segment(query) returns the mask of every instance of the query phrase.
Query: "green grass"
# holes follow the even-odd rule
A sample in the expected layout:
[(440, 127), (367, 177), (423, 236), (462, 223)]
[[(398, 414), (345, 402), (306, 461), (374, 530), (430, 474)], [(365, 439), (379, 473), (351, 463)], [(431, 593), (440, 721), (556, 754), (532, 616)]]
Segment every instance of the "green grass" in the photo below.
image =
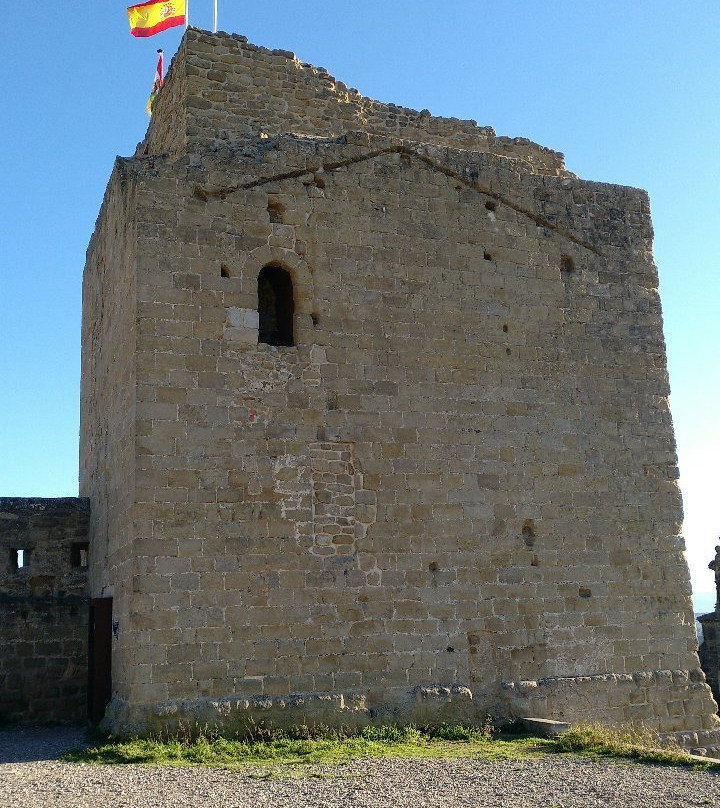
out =
[(588, 724), (575, 726), (555, 739), (557, 752), (578, 753), (598, 757), (610, 757), (626, 759), (649, 763), (672, 765), (692, 765), (702, 768), (718, 768), (712, 764), (705, 764), (695, 760), (679, 746), (665, 743), (662, 746), (656, 734), (648, 731), (625, 729), (612, 729), (596, 724)]
[(63, 759), (75, 762), (113, 764), (192, 765), (231, 767), (247, 764), (279, 763), (292, 765), (342, 763), (359, 758), (387, 757), (398, 758), (418, 757), (448, 759), (453, 758), (514, 759), (542, 754), (553, 742), (535, 738), (492, 738), (489, 727), (472, 728), (457, 726), (442, 725), (431, 729), (391, 726), (367, 727), (353, 733), (323, 729), (311, 731), (304, 727), (291, 731), (254, 729), (248, 739), (232, 739), (208, 732), (192, 735), (184, 733), (169, 737), (137, 738), (124, 741), (108, 741), (96, 743), (84, 750), (75, 750), (64, 755)]
[(562, 753), (618, 758), (659, 764), (711, 766), (708, 764), (696, 764), (679, 748), (659, 748), (656, 739), (646, 733), (613, 731), (594, 725), (577, 727), (553, 740), (517, 735), (496, 735), (488, 725), (476, 728), (445, 725), (429, 728), (388, 726), (364, 728), (354, 732), (302, 727), (289, 731), (250, 727), (247, 739), (232, 739), (210, 732), (196, 734), (182, 733), (173, 736), (121, 741), (99, 740), (86, 749), (69, 752), (62, 757), (67, 761), (102, 764), (127, 764), (234, 767), (253, 765), (257, 768), (253, 776), (273, 776), (279, 772), (292, 775), (298, 767), (305, 767), (308, 773), (323, 776), (306, 768), (322, 764), (340, 764), (361, 758), (417, 758), (495, 760), (515, 760)]

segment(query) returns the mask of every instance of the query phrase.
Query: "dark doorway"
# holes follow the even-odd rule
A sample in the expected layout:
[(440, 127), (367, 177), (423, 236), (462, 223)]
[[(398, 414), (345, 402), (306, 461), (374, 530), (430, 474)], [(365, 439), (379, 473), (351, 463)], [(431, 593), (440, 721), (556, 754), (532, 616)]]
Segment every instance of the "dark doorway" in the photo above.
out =
[(284, 269), (274, 266), (266, 266), (260, 272), (258, 278), (258, 305), (259, 323), (258, 342), (278, 346), (294, 346), (293, 331), (293, 319), (294, 311), (293, 286), (290, 274)]
[(91, 723), (98, 724), (104, 716), (105, 709), (111, 698), (112, 687), (111, 672), (112, 630), (112, 598), (98, 598), (90, 600), (89, 613), (88, 658), (88, 717)]

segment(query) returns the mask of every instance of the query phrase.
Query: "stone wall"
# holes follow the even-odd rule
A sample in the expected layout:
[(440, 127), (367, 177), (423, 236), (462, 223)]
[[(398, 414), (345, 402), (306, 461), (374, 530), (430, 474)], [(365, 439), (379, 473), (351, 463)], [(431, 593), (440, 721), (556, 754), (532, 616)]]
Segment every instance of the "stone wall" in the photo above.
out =
[[(113, 597), (113, 611), (126, 623), (132, 574), (131, 544), (135, 536), (133, 524), (135, 453), (151, 449), (152, 437), (135, 433), (137, 391), (136, 387), (135, 351), (137, 327), (137, 273), (143, 269), (142, 264), (136, 266), (135, 243), (143, 234), (143, 226), (136, 223), (134, 211), (134, 178), (124, 170), (124, 162), (118, 159), (106, 192), (96, 230), (89, 245), (83, 283), (82, 364), (79, 493), (91, 500), (90, 533), (92, 537), (89, 592), (93, 598)], [(113, 641), (113, 677), (121, 669), (131, 669), (134, 661), (127, 653), (123, 637)], [(164, 259), (170, 264), (177, 252), (169, 244)]]
[(632, 674), (608, 674), (578, 677), (551, 677), (545, 679), (502, 683), (512, 705), (513, 714), (519, 717), (553, 716), (554, 720), (593, 723), (602, 715), (603, 723), (642, 728), (679, 742), (684, 748), (706, 750), (716, 758), (720, 752), (720, 736), (717, 732), (718, 723), (714, 715), (707, 713), (707, 687), (702, 669), (692, 671), (666, 670), (636, 672)]
[(704, 672), (716, 702), (720, 703), (720, 633), (719, 629), (720, 623), (717, 613), (709, 613), (698, 618), (701, 624), (703, 633), (703, 641), (699, 649), (699, 655), (701, 667)]
[(715, 610), (708, 614), (702, 615), (698, 619), (702, 626), (703, 640), (699, 650), (700, 663), (714, 696), (716, 702), (720, 703), (720, 546), (715, 546), (716, 556), (708, 566), (714, 571), (718, 596)]
[(564, 170), (563, 155), (523, 138), (498, 137), (490, 126), (478, 126), (475, 121), (433, 116), (426, 110), (418, 111), (366, 98), (333, 77), (325, 70), (300, 61), (290, 52), (263, 48), (249, 43), (243, 36), (216, 36), (190, 29), (174, 59), (145, 140), (138, 146), (138, 154), (165, 154), (174, 159), (187, 151), (208, 152), (222, 148), (243, 146), (247, 136), (269, 136), (286, 133), (325, 137), (335, 137), (356, 130), (478, 152), (486, 152), (522, 160), (527, 170), (557, 175), (571, 176)]
[[(698, 665), (668, 393), (662, 325), (647, 194), (639, 190), (584, 181), (524, 153), (501, 150), (489, 132), (435, 119), (418, 122), (361, 98), (341, 104), (320, 72), (228, 36), (187, 33), (138, 156), (118, 162), (86, 268), (86, 284), (103, 273), (104, 292), (86, 301), (85, 334), (98, 333), (104, 391), (125, 397), (93, 442), (82, 432), (83, 491), (93, 500), (93, 530), (104, 531), (99, 514), (115, 515), (110, 541), (122, 542), (122, 553), (92, 556), (93, 578), (122, 596), (108, 727), (119, 734), (197, 722), (236, 729), (249, 721), (349, 723), (396, 721), (512, 719), (525, 711), (506, 682), (599, 678), (597, 687), (631, 698), (611, 677), (652, 678), (656, 671), (681, 671), (676, 688), (693, 694), (672, 700), (678, 727), (712, 732), (714, 708), (707, 685), (694, 679)], [(294, 347), (258, 343), (258, 273), (267, 265), (284, 268), (293, 279)], [(84, 424), (100, 411), (86, 343), (83, 376)], [(647, 688), (648, 719), (666, 717), (665, 689)], [(121, 259), (98, 239), (131, 232)], [(607, 700), (597, 699), (594, 719), (604, 720)]]
[(80, 499), (0, 498), (0, 614), (0, 648), (0, 719), (32, 723), (62, 720), (83, 720), (86, 714), (87, 670), (87, 530), (89, 502)]

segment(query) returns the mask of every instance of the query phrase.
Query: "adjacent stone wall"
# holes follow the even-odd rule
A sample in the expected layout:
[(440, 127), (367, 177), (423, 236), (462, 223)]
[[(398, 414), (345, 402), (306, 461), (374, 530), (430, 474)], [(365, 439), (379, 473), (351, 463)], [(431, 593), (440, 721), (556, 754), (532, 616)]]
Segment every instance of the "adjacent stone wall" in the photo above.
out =
[(702, 626), (703, 640), (699, 650), (700, 663), (714, 696), (716, 702), (720, 703), (720, 546), (715, 546), (716, 555), (708, 567), (714, 571), (718, 596), (715, 610), (708, 614), (702, 615), (698, 619)]
[(709, 613), (698, 618), (701, 624), (703, 633), (703, 641), (699, 649), (700, 664), (706, 676), (708, 684), (711, 688), (716, 702), (720, 703), (720, 620), (717, 613)]
[[(552, 677), (536, 680), (503, 683), (503, 688), (512, 706), (513, 713), (520, 717), (551, 716), (559, 721), (594, 722), (602, 714), (604, 723), (649, 729), (678, 740), (686, 747), (719, 747), (720, 737), (716, 734), (717, 722), (712, 714), (704, 714), (707, 701), (707, 688), (703, 673), (699, 668), (692, 671), (670, 670), (646, 671), (629, 674), (611, 674), (577, 677)], [(693, 727), (695, 734), (682, 737), (689, 727)]]
[[(82, 720), (86, 717), (88, 612), (86, 592), (89, 501), (80, 499), (0, 498), (0, 634), (0, 720), (27, 722)], [(18, 550), (24, 551), (23, 566), (18, 568)]]
[[(144, 155), (118, 162), (86, 268), (86, 290), (101, 277), (104, 285), (86, 299), (85, 334), (98, 334), (94, 350), (85, 341), (83, 419), (83, 491), (93, 498), (93, 527), (118, 550), (92, 556), (93, 580), (121, 593), (108, 727), (119, 734), (197, 723), (236, 729), (249, 721), (298, 722), (298, 716), (329, 724), (399, 721), (511, 719), (527, 712), (504, 682), (561, 680), (579, 694), (590, 676), (593, 711), (579, 698), (565, 702), (564, 717), (605, 719), (611, 697), (630, 708), (636, 680), (643, 682), (643, 721), (670, 717), (681, 730), (713, 732), (715, 707), (708, 686), (687, 673), (669, 685), (656, 671), (697, 671), (698, 660), (684, 545), (648, 196), (641, 190), (588, 182), (496, 149), (483, 129), (470, 141), (451, 124), (417, 125), (363, 99), (341, 104), (319, 72), (226, 36), (188, 33), (174, 67), (186, 78), (186, 97), (169, 83), (157, 103)], [(258, 344), (258, 273), (267, 265), (283, 267), (294, 281), (294, 347)], [(127, 250), (115, 253), (112, 239), (130, 233)], [(534, 701), (536, 709), (561, 709), (560, 701)], [(187, 138), (171, 135), (184, 114)]]

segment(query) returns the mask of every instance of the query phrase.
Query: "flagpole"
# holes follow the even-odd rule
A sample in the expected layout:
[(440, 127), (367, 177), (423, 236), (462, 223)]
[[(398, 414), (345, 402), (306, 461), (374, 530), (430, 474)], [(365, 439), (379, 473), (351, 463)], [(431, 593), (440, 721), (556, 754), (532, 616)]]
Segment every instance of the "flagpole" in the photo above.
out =
[(185, 27), (186, 31), (189, 25), (189, 6), (190, 0), (186, 0), (185, 9)]
[(213, 33), (217, 33), (217, 0), (213, 0)]

